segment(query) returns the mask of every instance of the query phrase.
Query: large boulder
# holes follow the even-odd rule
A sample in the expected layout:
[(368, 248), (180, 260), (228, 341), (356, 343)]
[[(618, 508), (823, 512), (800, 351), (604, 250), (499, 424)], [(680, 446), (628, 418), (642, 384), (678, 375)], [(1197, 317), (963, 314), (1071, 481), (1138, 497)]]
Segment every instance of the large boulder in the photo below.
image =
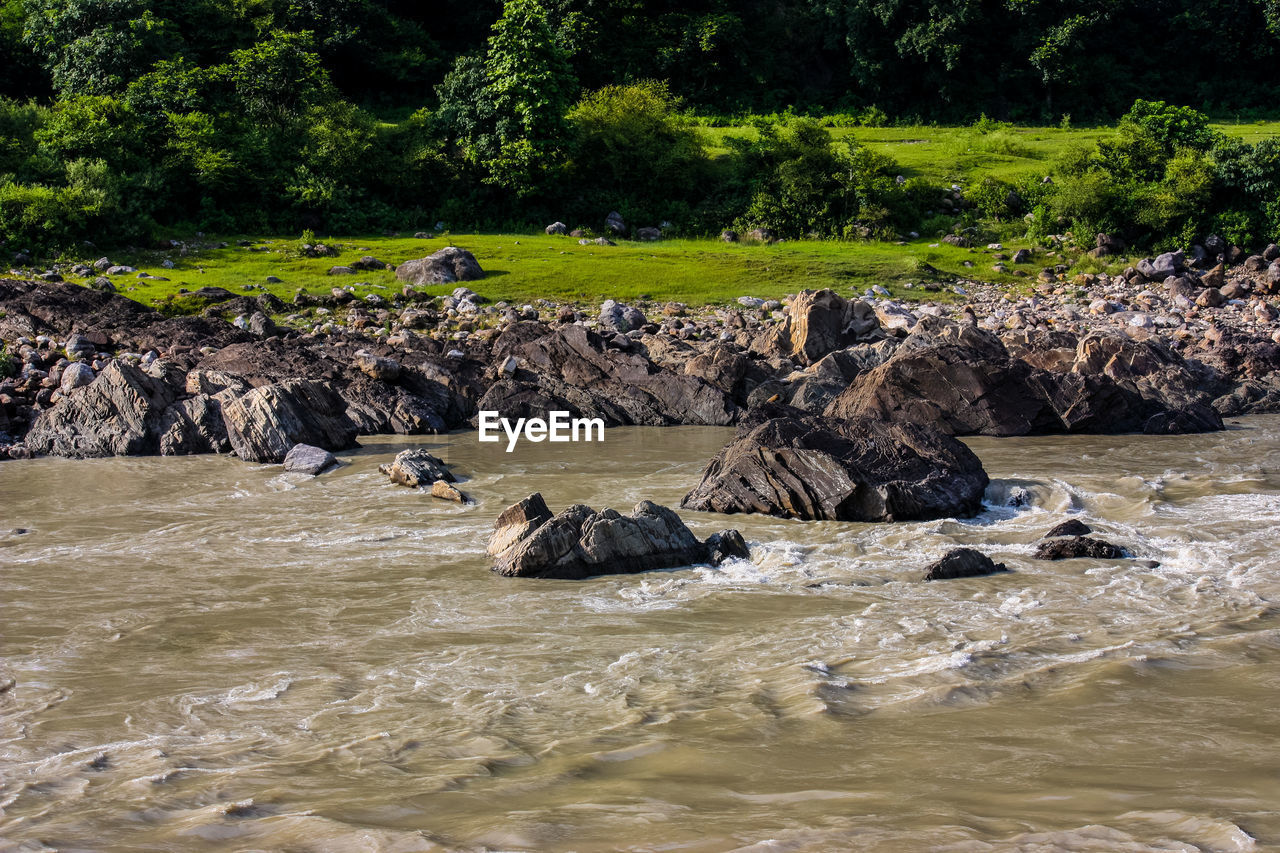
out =
[(849, 301), (830, 290), (825, 289), (817, 291), (805, 290), (795, 296), (791, 302), (785, 328), (786, 341), (792, 354), (804, 364), (813, 364), (830, 353), (871, 337), (879, 330), (879, 322), (871, 305), (861, 300)]
[(113, 360), (92, 383), (71, 390), (51, 408), (41, 411), (26, 436), (25, 445), (34, 453), (76, 458), (147, 455), (157, 453), (165, 410), (175, 401), (176, 389), (133, 366)]
[(396, 267), (396, 277), (400, 280), (416, 286), (478, 280), (484, 276), (484, 272), (471, 252), (457, 247), (448, 246), (425, 258), (407, 261)]
[(223, 417), (232, 449), (245, 461), (279, 464), (297, 443), (309, 444), (328, 450), (342, 450), (356, 446), (356, 427), (346, 414), (346, 403), (327, 383), (295, 379), (256, 388), (222, 406)]
[[(725, 555), (725, 544), (742, 542), (736, 531), (725, 531), (704, 542), (699, 541), (673, 510), (642, 500), (628, 516), (607, 508), (599, 512), (578, 504), (553, 515), (537, 492), (501, 513), (487, 548), (495, 572), (505, 576), (568, 579), (580, 579), (596, 575), (630, 573), (707, 563)], [(729, 547), (737, 556), (740, 545)]]
[(337, 460), (332, 453), (321, 448), (305, 444), (297, 444), (288, 452), (283, 462), (285, 471), (293, 473), (299, 473), (316, 476), (337, 464)]
[(972, 516), (979, 512), (988, 477), (976, 455), (963, 444), (934, 427), (904, 421), (850, 420), (812, 417), (790, 407), (768, 406), (751, 412), (733, 440), (708, 465), (698, 486), (682, 499), (682, 508), (723, 513), (751, 512), (790, 518), (876, 522)]

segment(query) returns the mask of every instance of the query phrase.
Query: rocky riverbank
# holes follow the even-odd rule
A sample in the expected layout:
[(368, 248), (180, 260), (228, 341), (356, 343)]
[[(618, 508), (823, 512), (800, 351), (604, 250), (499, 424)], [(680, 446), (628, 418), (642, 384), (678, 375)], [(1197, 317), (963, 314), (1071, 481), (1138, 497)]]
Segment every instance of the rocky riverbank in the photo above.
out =
[(810, 416), (912, 423), (955, 435), (1204, 431), (1221, 427), (1221, 417), (1280, 410), (1280, 247), (1230, 266), (1171, 254), (1140, 261), (1123, 276), (1065, 275), (1045, 269), (1035, 295), (1014, 298), (1000, 288), (972, 283), (953, 286), (967, 301), (910, 305), (874, 295), (849, 299), (830, 291), (806, 291), (777, 304), (744, 296), (736, 306), (696, 308), (673, 303), (636, 305), (489, 304), (467, 286), (444, 298), (427, 297), (412, 283), (393, 297), (358, 300), (340, 287), (321, 299), (301, 293), (292, 306), (268, 295), (204, 294), (208, 307), (199, 315), (168, 317), (118, 295), (58, 282), (0, 281), (0, 336), (9, 354), (7, 378), (0, 380), (0, 457), (55, 454), (72, 457), (233, 452), (249, 461), (280, 462), (295, 443), (342, 450), (362, 434), (439, 432), (474, 425), (478, 410), (496, 410), (513, 419), (561, 410), (614, 425), (737, 424), (763, 403), (786, 404)]

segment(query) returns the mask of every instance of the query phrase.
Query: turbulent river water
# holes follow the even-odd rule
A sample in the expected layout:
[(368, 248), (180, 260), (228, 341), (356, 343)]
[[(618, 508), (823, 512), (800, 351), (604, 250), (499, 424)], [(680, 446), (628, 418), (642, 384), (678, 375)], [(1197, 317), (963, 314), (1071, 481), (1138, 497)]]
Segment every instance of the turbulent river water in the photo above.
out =
[[(569, 582), (503, 579), (488, 572), (483, 548), (498, 512), (535, 490), (557, 511), (574, 502), (626, 510), (643, 498), (674, 506), (732, 432), (707, 428), (609, 429), (603, 444), (522, 444), (511, 455), (466, 433), (437, 438), (371, 438), (337, 470), (312, 479), (220, 457), (17, 461), (0, 463), (0, 678), (14, 685), (0, 696), (0, 850), (568, 850), (717, 851), (1280, 850), (1280, 418), (1252, 418), (1214, 436), (972, 439), (992, 479), (987, 511), (975, 520), (873, 525), (682, 514), (699, 536), (736, 525), (752, 545), (751, 562)], [(422, 445), (449, 461), (479, 505), (463, 508), (391, 484), (376, 469), (404, 447)], [(1126, 561), (1032, 561), (1033, 544), (1050, 526), (1077, 517), (1158, 568)], [(922, 567), (956, 545), (977, 546), (1014, 570), (1003, 576), (922, 583)]]

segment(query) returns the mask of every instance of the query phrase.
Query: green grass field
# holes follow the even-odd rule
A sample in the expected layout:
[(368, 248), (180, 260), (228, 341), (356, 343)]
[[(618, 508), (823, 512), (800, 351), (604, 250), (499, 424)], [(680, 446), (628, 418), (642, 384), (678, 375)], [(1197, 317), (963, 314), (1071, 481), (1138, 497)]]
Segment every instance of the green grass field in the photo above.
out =
[[(830, 134), (837, 139), (852, 139), (892, 158), (899, 163), (905, 177), (920, 177), (936, 182), (963, 182), (988, 175), (1011, 182), (1025, 176), (1046, 174), (1056, 158), (1071, 145), (1090, 146), (1114, 132), (1114, 128), (1008, 127), (983, 134), (969, 127), (908, 126), (876, 128), (830, 128)], [(1226, 134), (1240, 137), (1251, 143), (1268, 136), (1280, 135), (1280, 121), (1246, 123), (1216, 123), (1212, 127)], [(753, 136), (757, 131), (748, 127), (698, 127), (705, 143), (714, 154), (727, 154), (726, 139)]]
[[(253, 247), (237, 247), (240, 237), (224, 237), (232, 246), (188, 255), (151, 251), (112, 255), (113, 260), (171, 280), (163, 282), (117, 277), (115, 284), (125, 294), (147, 304), (162, 304), (186, 290), (215, 285), (239, 293), (248, 285), (289, 299), (299, 288), (318, 295), (336, 286), (357, 285), (356, 293), (386, 293), (401, 286), (388, 270), (329, 277), (329, 267), (348, 264), (366, 253), (393, 264), (425, 256), (449, 244), (472, 250), (488, 275), (472, 287), (490, 300), (521, 303), (541, 298), (596, 304), (604, 299), (678, 301), (694, 305), (731, 303), (743, 294), (772, 299), (807, 288), (831, 288), (847, 296), (879, 284), (904, 299), (948, 299), (951, 295), (906, 288), (907, 283), (968, 278), (1008, 285), (1024, 293), (1040, 267), (1064, 260), (1041, 251), (1023, 269), (1027, 277), (995, 272), (988, 250), (956, 248), (924, 238), (906, 243), (813, 241), (731, 245), (710, 239), (675, 240), (646, 243), (619, 242), (618, 247), (580, 246), (575, 239), (538, 234), (447, 234), (431, 240), (390, 237), (319, 235), (320, 240), (341, 249), (340, 257), (312, 259), (300, 256), (300, 239), (252, 236)], [(1068, 145), (1091, 145), (1112, 131), (1107, 128), (1068, 128), (1002, 127), (984, 134), (970, 127), (917, 127), (831, 128), (834, 137), (855, 139), (896, 159), (903, 173), (937, 182), (969, 182), (988, 174), (1007, 180), (1046, 173)], [(1253, 141), (1280, 133), (1280, 122), (1216, 123), (1218, 130)], [(710, 149), (724, 153), (727, 138), (756, 133), (749, 127), (698, 127)], [(1031, 244), (1005, 240), (1007, 254)], [(171, 271), (160, 266), (167, 257), (178, 265)], [(278, 276), (284, 283), (266, 284), (267, 276)], [(443, 295), (453, 288), (442, 286), (430, 290)]]
[[(597, 303), (608, 297), (620, 300), (677, 301), (695, 305), (730, 303), (745, 295), (774, 299), (807, 288), (831, 288), (847, 296), (879, 284), (902, 298), (952, 299), (950, 292), (932, 293), (906, 288), (905, 284), (964, 277), (1013, 284), (1031, 281), (1042, 265), (1058, 260), (1038, 253), (1034, 262), (1020, 266), (1027, 278), (992, 271), (993, 260), (986, 248), (969, 250), (921, 240), (902, 245), (888, 243), (802, 242), (733, 245), (710, 239), (661, 241), (654, 243), (621, 242), (616, 246), (581, 245), (573, 238), (506, 234), (458, 234), (429, 239), (363, 237), (323, 240), (342, 251), (336, 259), (301, 257), (299, 240), (264, 239), (247, 248), (233, 245), (180, 257), (176, 252), (149, 251), (112, 255), (112, 260), (170, 280), (161, 282), (116, 275), (113, 282), (122, 293), (145, 304), (159, 304), (185, 290), (215, 285), (239, 294), (247, 284), (289, 300), (299, 288), (314, 294), (326, 293), (335, 286), (357, 285), (356, 294), (392, 292), (402, 286), (389, 270), (330, 276), (328, 270), (368, 255), (393, 264), (425, 256), (445, 246), (455, 245), (472, 251), (486, 272), (485, 279), (467, 285), (492, 301), (526, 302), (541, 298), (570, 302)], [(448, 294), (454, 286), (427, 287), (430, 293)], [(174, 270), (160, 267), (167, 257), (177, 264)], [(282, 278), (282, 283), (266, 284), (267, 276)], [(1004, 245), (1008, 254), (1022, 245)]]

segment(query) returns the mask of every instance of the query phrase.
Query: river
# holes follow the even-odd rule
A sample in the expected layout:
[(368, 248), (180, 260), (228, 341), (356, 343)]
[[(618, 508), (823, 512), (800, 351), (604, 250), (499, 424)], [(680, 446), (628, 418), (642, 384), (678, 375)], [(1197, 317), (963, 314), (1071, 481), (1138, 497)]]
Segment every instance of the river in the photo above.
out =
[[(219, 457), (0, 462), (0, 677), (14, 682), (0, 699), (0, 850), (331, 851), (503, 850), (768, 851), (1231, 851), (1280, 849), (1280, 555), (1280, 418), (1255, 417), (1205, 436), (969, 439), (994, 481), (979, 519), (875, 525), (681, 513), (699, 536), (736, 525), (752, 545), (752, 561), (574, 582), (505, 579), (489, 573), (483, 547), (500, 510), (535, 490), (557, 511), (574, 502), (626, 510), (643, 498), (675, 506), (732, 431), (712, 428), (611, 429), (600, 444), (479, 445), (475, 435), (365, 438), (339, 469), (313, 479)], [(406, 446), (426, 446), (451, 464), (478, 505), (465, 508), (390, 484), (376, 468)], [(1076, 517), (1158, 567), (1127, 561), (1032, 561), (1034, 542), (1052, 525)], [(956, 545), (977, 546), (1014, 570), (1006, 575), (925, 584), (922, 567)]]

